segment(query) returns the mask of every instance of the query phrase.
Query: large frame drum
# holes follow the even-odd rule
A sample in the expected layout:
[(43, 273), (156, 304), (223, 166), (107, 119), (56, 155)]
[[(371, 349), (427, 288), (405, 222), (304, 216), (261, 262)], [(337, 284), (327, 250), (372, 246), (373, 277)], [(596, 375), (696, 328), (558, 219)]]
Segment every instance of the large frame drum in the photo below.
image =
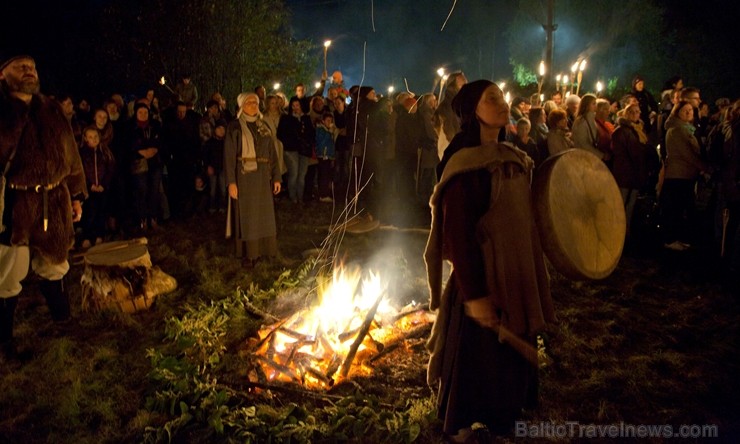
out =
[(626, 232), (626, 221), (623, 199), (613, 176), (604, 163), (594, 155), (582, 149), (571, 149), (550, 157), (537, 168), (532, 186), (536, 220), (545, 254), (558, 272), (574, 280), (606, 278), (617, 266), (622, 253)]

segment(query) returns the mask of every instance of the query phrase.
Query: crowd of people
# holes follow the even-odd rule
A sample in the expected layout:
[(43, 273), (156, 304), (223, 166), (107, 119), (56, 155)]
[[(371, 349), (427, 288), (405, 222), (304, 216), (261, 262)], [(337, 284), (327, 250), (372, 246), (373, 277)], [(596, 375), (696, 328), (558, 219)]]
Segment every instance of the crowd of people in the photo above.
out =
[[(515, 97), (510, 104), (510, 121), (500, 137), (525, 151), (538, 165), (549, 157), (571, 148), (585, 149), (601, 158), (613, 173), (625, 201), (628, 239), (633, 238), (634, 213), (641, 196), (658, 202), (664, 246), (680, 252), (706, 241), (707, 232), (695, 210), (697, 203), (704, 211), (710, 202), (716, 213), (714, 244), (738, 266), (738, 248), (734, 248), (737, 212), (734, 177), (736, 158), (732, 128), (737, 122), (737, 107), (725, 98), (718, 99), (713, 107), (701, 100), (699, 88), (685, 87), (680, 77), (667, 80), (657, 101), (646, 87), (644, 78), (635, 77), (630, 92), (617, 100), (589, 94), (579, 96), (564, 90), (555, 91), (542, 103), (539, 96)], [(297, 204), (312, 201), (345, 204), (356, 197), (367, 218), (377, 217), (384, 202), (400, 202), (426, 208), (439, 176), (437, 170), (449, 143), (460, 130), (459, 120), (450, 107), (453, 99), (467, 80), (462, 72), (450, 73), (439, 94), (404, 91), (385, 98), (369, 86), (345, 87), (341, 72), (335, 71), (330, 78), (325, 71), (318, 87), (310, 96), (303, 84), (296, 85), (292, 98), (278, 91), (268, 94), (260, 84), (253, 91), (258, 101), (259, 124), (269, 131), (282, 187), (277, 195)], [(80, 223), (82, 248), (101, 242), (125, 224), (143, 229), (156, 228), (162, 219), (185, 217), (194, 213), (225, 212), (228, 202), (228, 173), (224, 168), (224, 142), (228, 139), (227, 128), (236, 118), (218, 91), (200, 108), (197, 89), (188, 75), (178, 84), (162, 111), (152, 89), (125, 104), (120, 94), (115, 94), (94, 110), (86, 99), (75, 102), (67, 95), (56, 96), (80, 145), (90, 194), (85, 215)]]

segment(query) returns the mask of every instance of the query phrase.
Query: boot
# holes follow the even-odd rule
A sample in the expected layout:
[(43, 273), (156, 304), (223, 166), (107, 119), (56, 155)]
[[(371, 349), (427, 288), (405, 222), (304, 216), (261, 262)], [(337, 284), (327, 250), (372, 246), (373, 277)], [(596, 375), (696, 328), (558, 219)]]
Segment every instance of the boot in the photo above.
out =
[(15, 343), (13, 337), (14, 313), (18, 302), (18, 296), (7, 298), (0, 298), (0, 356), (4, 356), (10, 358), (16, 354)]
[(55, 322), (62, 322), (70, 319), (70, 307), (68, 294), (62, 279), (53, 281), (43, 279), (40, 283), (40, 289), (42, 294), (45, 298), (52, 318)]

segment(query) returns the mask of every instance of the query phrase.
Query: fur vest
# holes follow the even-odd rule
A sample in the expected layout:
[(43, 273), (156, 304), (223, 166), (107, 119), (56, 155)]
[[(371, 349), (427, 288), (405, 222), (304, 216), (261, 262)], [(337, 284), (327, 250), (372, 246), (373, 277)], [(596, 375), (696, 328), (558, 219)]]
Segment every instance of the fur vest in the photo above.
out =
[[(0, 242), (9, 245), (26, 245), (52, 263), (60, 263), (66, 260), (74, 239), (72, 220), (71, 196), (87, 196), (86, 184), (78, 149), (69, 123), (62, 113), (58, 104), (42, 95), (34, 95), (29, 104), (2, 94), (0, 98), (0, 163), (4, 167), (15, 146), (16, 152), (6, 177), (3, 219), (6, 229), (0, 236)], [(47, 199), (48, 228), (44, 230), (44, 194)], [(46, 193), (34, 191), (38, 184), (47, 189)]]

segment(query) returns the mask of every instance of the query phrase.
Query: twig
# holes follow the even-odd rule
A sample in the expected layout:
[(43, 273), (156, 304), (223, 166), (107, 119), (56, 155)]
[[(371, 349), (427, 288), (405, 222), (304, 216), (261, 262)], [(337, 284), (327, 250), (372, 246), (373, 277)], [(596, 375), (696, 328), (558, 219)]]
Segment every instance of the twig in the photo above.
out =
[(371, 362), (374, 362), (398, 348), (400, 344), (407, 340), (416, 338), (422, 336), (430, 331), (431, 327), (431, 323), (429, 324), (425, 324), (408, 331), (404, 335), (397, 339), (391, 342), (384, 344), (384, 348), (380, 352), (368, 360)]

